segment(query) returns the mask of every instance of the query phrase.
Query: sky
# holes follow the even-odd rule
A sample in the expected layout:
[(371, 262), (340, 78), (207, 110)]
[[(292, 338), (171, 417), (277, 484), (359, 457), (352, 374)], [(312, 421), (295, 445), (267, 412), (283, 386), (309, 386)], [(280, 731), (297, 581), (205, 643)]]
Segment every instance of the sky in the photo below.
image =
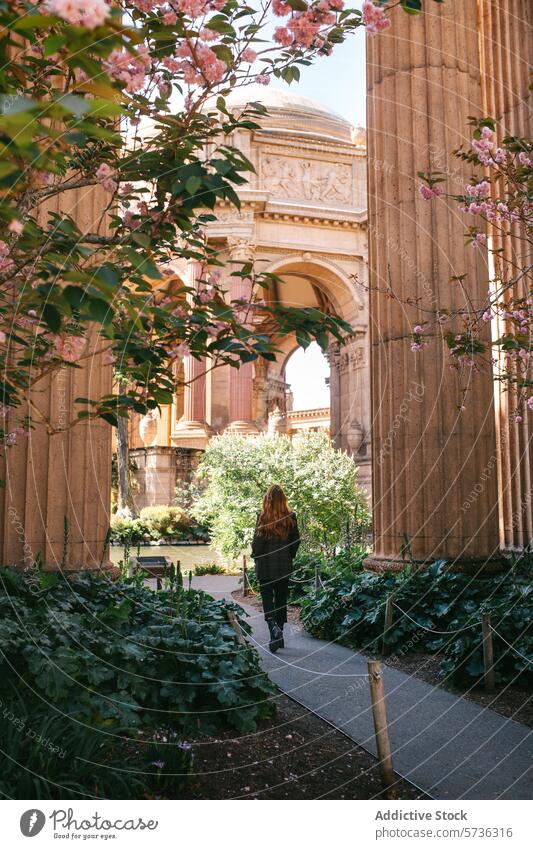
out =
[(301, 348), (297, 349), (287, 362), (286, 369), (286, 380), (291, 386), (294, 397), (293, 410), (299, 410), (326, 407), (330, 405), (330, 394), (324, 380), (329, 376), (329, 366), (325, 357), (317, 343), (313, 342), (305, 351)]
[[(293, 92), (320, 102), (324, 104), (348, 120), (355, 126), (366, 126), (365, 87), (365, 41), (364, 30), (360, 29), (342, 44), (336, 46), (331, 56), (319, 59), (313, 66), (301, 69), (301, 78), (299, 83), (293, 83), (289, 88)], [(275, 81), (274, 86), (283, 88), (288, 86), (281, 81)]]
[[(337, 45), (332, 56), (320, 59), (314, 66), (302, 69), (300, 82), (290, 86), (289, 90), (322, 103), (348, 120), (355, 126), (366, 126), (365, 71), (365, 47), (364, 32), (360, 30), (341, 45)], [(318, 345), (314, 342), (305, 352), (299, 348), (291, 357), (286, 366), (286, 380), (290, 384), (294, 394), (294, 410), (300, 410), (330, 406), (329, 389), (325, 384), (325, 379), (329, 374), (329, 366)], [(287, 88), (286, 84), (276, 81), (275, 86)]]

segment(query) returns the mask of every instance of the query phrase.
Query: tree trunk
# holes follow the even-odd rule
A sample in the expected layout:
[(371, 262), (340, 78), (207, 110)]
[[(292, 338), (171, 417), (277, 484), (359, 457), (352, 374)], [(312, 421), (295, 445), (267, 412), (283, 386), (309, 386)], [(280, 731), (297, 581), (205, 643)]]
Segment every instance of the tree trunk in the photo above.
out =
[[(135, 516), (136, 513), (130, 486), (129, 471), (129, 419), (120, 415), (118, 418), (117, 437), (117, 467), (118, 489), (117, 507), (119, 512), (123, 515)], [(125, 384), (121, 384), (119, 388), (120, 394), (124, 394), (127, 388)]]

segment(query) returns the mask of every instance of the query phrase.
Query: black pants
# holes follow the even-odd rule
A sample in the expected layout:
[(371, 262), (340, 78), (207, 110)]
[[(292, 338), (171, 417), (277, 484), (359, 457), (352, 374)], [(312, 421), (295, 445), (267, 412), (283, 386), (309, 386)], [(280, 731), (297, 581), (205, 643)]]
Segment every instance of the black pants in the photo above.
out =
[(261, 583), (260, 588), (265, 620), (274, 619), (281, 628), (287, 621), (287, 601), (289, 577), (284, 577), (277, 580)]

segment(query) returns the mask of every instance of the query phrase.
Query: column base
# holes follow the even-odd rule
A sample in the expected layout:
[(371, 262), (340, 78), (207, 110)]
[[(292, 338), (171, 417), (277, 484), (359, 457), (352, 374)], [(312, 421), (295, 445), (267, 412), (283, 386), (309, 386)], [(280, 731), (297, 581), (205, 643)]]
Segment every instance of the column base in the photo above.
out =
[(172, 446), (177, 447), (205, 449), (211, 435), (208, 427), (204, 422), (196, 421), (182, 421), (177, 421), (174, 431), (171, 436), (171, 442)]
[[(448, 559), (443, 567), (445, 571), (465, 573), (477, 577), (484, 577), (488, 575), (500, 573), (507, 570), (510, 564), (501, 553), (485, 557), (477, 557)], [(437, 558), (427, 561), (414, 559), (409, 561), (396, 557), (382, 557), (370, 555), (363, 563), (363, 567), (367, 570), (379, 573), (389, 572), (398, 573), (407, 566), (412, 565), (418, 570), (428, 569), (440, 559), (444, 560), (446, 558)]]
[(225, 428), (225, 432), (247, 435), (252, 435), (259, 434), (260, 431), (255, 422), (249, 421), (239, 420), (231, 423)]

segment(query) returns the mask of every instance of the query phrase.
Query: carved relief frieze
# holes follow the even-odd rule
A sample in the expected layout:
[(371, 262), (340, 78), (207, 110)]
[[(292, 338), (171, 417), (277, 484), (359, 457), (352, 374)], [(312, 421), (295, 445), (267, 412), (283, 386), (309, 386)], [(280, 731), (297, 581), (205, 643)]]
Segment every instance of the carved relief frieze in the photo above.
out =
[(326, 204), (339, 204), (348, 206), (353, 203), (353, 174), (351, 165), (343, 163), (331, 162), (267, 152), (261, 156), (260, 180), (261, 188), (271, 192), (276, 198), (299, 199)]

